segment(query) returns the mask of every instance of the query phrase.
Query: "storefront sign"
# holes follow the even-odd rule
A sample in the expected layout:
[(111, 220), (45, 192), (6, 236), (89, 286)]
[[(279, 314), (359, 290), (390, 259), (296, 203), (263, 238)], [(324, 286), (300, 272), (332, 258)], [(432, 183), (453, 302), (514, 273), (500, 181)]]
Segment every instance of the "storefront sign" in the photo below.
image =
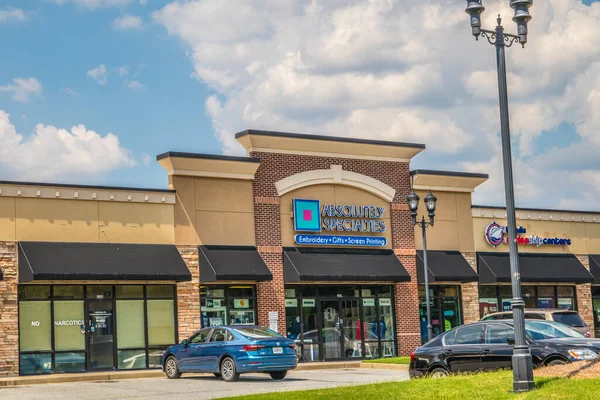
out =
[(249, 303), (248, 299), (234, 299), (234, 308), (249, 308)]
[(382, 298), (378, 300), (380, 301), (379, 302), (380, 306), (391, 306), (391, 299), (387, 298)]
[(369, 299), (363, 299), (363, 306), (366, 307), (371, 306), (375, 306), (375, 299), (373, 298)]
[(206, 308), (220, 308), (221, 306), (221, 300), (206, 300)]
[(387, 228), (383, 217), (385, 210), (383, 207), (379, 207), (366, 205), (344, 205), (326, 204), (321, 207), (319, 200), (293, 199), (294, 227), (297, 232), (315, 232), (328, 231), (351, 232), (366, 232), (381, 233), (386, 232)]
[(285, 302), (285, 306), (288, 307), (297, 307), (298, 303), (297, 299), (286, 299)]
[(303, 245), (322, 245), (345, 246), (366, 246), (383, 247), (387, 245), (387, 239), (384, 237), (349, 236), (310, 235), (297, 234), (299, 235), (295, 235), (295, 243)]
[(315, 299), (303, 299), (302, 302), (302, 306), (305, 307), (315, 307), (316, 303)]
[[(519, 245), (531, 245), (539, 247), (544, 245), (565, 246), (569, 246), (572, 244), (572, 240), (568, 238), (548, 237), (550, 238), (541, 237), (534, 235), (527, 237), (522, 236), (518, 234), (526, 234), (527, 230), (523, 227), (517, 227), (517, 236), (516, 240)], [(509, 239), (508, 234), (508, 227), (500, 225), (494, 222), (485, 227), (484, 236), (487, 242), (494, 247), (497, 247), (502, 244), (508, 244)]]
[(84, 321), (82, 320), (55, 320), (54, 322), (55, 326), (78, 326), (84, 325)]
[(223, 320), (224, 319), (216, 317), (218, 318), (210, 318), (209, 321), (211, 327), (215, 326), (219, 326), (223, 325)]

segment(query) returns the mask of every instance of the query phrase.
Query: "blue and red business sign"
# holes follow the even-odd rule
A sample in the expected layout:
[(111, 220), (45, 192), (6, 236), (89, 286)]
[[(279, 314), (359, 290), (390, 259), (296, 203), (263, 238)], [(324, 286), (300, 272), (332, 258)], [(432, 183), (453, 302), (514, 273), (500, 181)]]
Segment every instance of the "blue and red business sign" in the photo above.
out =
[[(521, 236), (527, 234), (527, 231), (524, 227), (520, 226), (516, 230), (517, 235), (516, 242), (520, 245), (533, 245), (539, 247), (544, 245), (565, 246), (570, 246), (572, 242), (571, 238), (548, 237), (540, 237), (535, 235), (527, 236)], [(495, 248), (504, 243), (507, 244), (509, 240), (508, 233), (508, 227), (500, 225), (494, 221), (485, 228), (484, 235), (487, 242)]]

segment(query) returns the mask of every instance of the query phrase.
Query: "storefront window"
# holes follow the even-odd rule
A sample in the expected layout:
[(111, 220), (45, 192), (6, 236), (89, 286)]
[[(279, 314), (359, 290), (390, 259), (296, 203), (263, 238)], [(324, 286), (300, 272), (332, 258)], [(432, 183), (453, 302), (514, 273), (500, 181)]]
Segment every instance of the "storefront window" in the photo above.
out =
[(55, 351), (85, 350), (85, 330), (84, 301), (53, 301), (54, 311), (54, 347)]
[(50, 301), (36, 301), (34, 302), (20, 302), (19, 316), (20, 320), (19, 324), (20, 338), (20, 349), (22, 352), (45, 351), (52, 351), (51, 338), (51, 320)]
[(139, 285), (125, 285), (121, 286), (117, 286), (115, 290), (117, 299), (129, 299), (142, 298), (144, 297), (143, 292), (143, 286)]
[(116, 300), (117, 332), (117, 343), (118, 349), (145, 348), (144, 300)]
[(19, 290), (19, 321), (20, 371), (21, 375), (61, 372), (80, 372), (92, 368), (123, 369), (160, 368), (160, 358), (166, 347), (174, 343), (176, 335), (175, 285), (58, 285), (54, 286), (20, 285)]
[(86, 370), (86, 357), (85, 352), (68, 352), (64, 353), (55, 353), (55, 372), (69, 373), (74, 372), (81, 372)]
[(257, 324), (255, 306), (256, 308), (255, 290), (255, 286), (203, 286), (201, 289), (201, 299), (202, 327), (243, 324), (248, 325), (252, 325)]
[(325, 285), (316, 287), (315, 285), (285, 286), (288, 337), (296, 339), (298, 353), (302, 361), (316, 361), (334, 359), (390, 357), (395, 354), (395, 334), (393, 296), (392, 286), (388, 285)]
[(140, 350), (118, 350), (117, 354), (118, 362), (118, 369), (141, 369), (146, 368), (146, 352), (145, 348)]
[[(460, 299), (460, 286), (450, 286), (430, 285), (430, 308), (432, 328), (432, 332), (434, 337), (459, 325), (462, 324), (462, 309)], [(424, 286), (420, 286), (420, 316), (421, 338), (424, 344), (427, 340), (427, 315), (425, 291)]]
[[(522, 296), (525, 303), (525, 308), (532, 308), (551, 309), (556, 308), (576, 310), (575, 293), (574, 287), (570, 286), (536, 286), (526, 285), (521, 288), (522, 292)], [(502, 285), (498, 286), (480, 286), (479, 291), (480, 313), (481, 317), (494, 312), (503, 311), (511, 311), (512, 289), (511, 285)]]
[(51, 373), (53, 368), (52, 365), (52, 354), (46, 353), (48, 354), (24, 354), (20, 355), (20, 374), (25, 375), (42, 374)]
[(148, 325), (148, 341), (150, 346), (165, 345), (173, 344), (175, 341), (175, 329), (174, 325), (175, 317), (173, 300), (148, 300), (147, 303)]

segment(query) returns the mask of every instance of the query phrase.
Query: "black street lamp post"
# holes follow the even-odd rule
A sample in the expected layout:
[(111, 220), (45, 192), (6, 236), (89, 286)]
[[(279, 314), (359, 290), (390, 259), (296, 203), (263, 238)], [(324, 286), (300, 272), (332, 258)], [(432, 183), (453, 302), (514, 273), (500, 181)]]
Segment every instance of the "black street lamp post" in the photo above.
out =
[(413, 191), (408, 195), (407, 199), (414, 225), (419, 225), (422, 229), (423, 252), (424, 270), (425, 289), (426, 297), (427, 329), (427, 340), (429, 341), (433, 338), (432, 329), (430, 303), (428, 268), (426, 232), (426, 227), (434, 225), (434, 221), (437, 198), (430, 191), (424, 200), (426, 208), (428, 212), (429, 222), (425, 221), (425, 217), (423, 214), (421, 221), (417, 221), (417, 215), (419, 200), (419, 196)]
[(467, 7), (465, 11), (469, 14), (473, 33), (477, 40), (480, 35), (486, 37), (489, 43), (496, 47), (498, 82), (504, 176), (508, 226), (510, 266), (513, 298), (511, 303), (513, 311), (513, 318), (515, 333), (515, 344), (512, 357), (513, 377), (513, 391), (518, 392), (531, 391), (534, 387), (531, 352), (525, 337), (524, 302), (521, 295), (519, 258), (516, 237), (516, 220), (509, 120), (507, 85), (505, 55), (505, 49), (512, 46), (515, 42), (519, 42), (523, 47), (527, 41), (527, 24), (532, 18), (529, 13), (529, 9), (533, 4), (533, 0), (510, 0), (510, 5), (514, 10), (513, 20), (517, 25), (517, 35), (505, 34), (499, 15), (497, 20), (498, 24), (495, 31), (481, 29), (481, 14), (485, 9), (481, 0), (467, 0)]

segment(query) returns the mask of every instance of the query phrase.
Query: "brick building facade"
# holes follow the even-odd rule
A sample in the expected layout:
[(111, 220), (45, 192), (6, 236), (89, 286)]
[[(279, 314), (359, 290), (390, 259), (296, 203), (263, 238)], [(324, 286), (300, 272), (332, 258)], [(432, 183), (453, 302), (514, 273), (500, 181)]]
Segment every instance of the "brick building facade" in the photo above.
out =
[[(71, 373), (91, 370), (156, 368), (165, 346), (188, 337), (201, 328), (227, 324), (260, 324), (297, 340), (300, 361), (359, 359), (409, 354), (426, 339), (423, 245), (420, 228), (415, 227), (405, 198), (413, 189), (422, 199), (431, 188), (438, 198), (435, 225), (427, 229), (428, 259), (433, 331), (436, 335), (462, 324), (477, 321), (487, 313), (510, 308), (510, 284), (506, 277), (508, 255), (504, 244), (492, 246), (483, 234), (491, 224), (505, 224), (503, 208), (471, 205), (471, 194), (488, 175), (425, 170), (410, 171), (410, 160), (424, 149), (423, 145), (245, 130), (236, 136), (248, 157), (236, 157), (170, 152), (156, 157), (169, 176), (169, 190), (62, 185), (20, 182), (0, 183), (0, 337), (2, 341), (0, 375), (66, 372), (64, 358), (68, 353)], [(527, 306), (576, 309), (592, 332), (600, 333), (600, 255), (599, 213), (552, 210), (517, 210), (517, 219), (524, 233), (557, 239), (538, 246), (520, 245)], [(307, 233), (297, 228), (296, 200), (319, 202), (319, 229)], [(111, 340), (99, 357), (93, 342), (98, 333)], [(320, 222), (330, 214), (329, 207), (349, 216), (337, 217), (335, 227)], [(297, 236), (312, 238), (330, 237), (336, 242), (303, 242)], [(367, 207), (374, 214), (351, 215), (350, 208)], [(543, 271), (554, 267), (551, 278)], [(144, 334), (129, 337), (124, 331)]]

